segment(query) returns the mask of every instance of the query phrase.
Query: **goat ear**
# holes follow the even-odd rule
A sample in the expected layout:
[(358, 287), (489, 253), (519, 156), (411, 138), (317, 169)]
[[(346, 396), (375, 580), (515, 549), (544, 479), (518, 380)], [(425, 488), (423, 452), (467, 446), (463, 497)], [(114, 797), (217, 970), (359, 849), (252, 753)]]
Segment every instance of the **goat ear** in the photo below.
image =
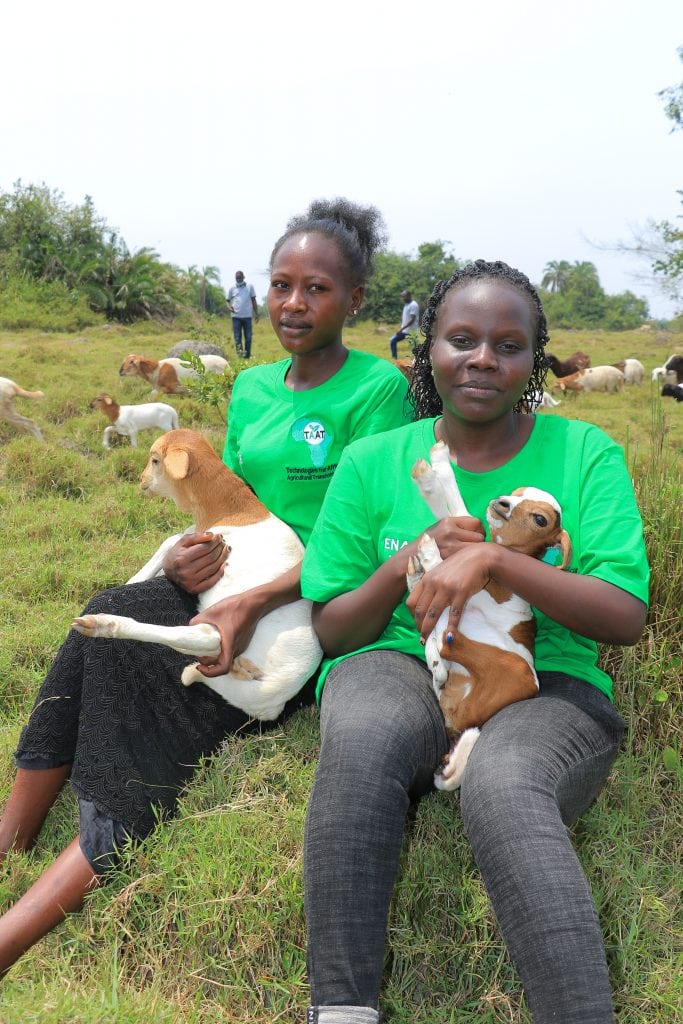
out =
[(560, 565), (556, 568), (563, 570), (569, 566), (572, 556), (572, 546), (570, 538), (566, 530), (562, 530), (560, 541), (556, 546), (561, 550), (562, 558)]
[(164, 470), (171, 480), (182, 480), (188, 475), (190, 462), (188, 452), (184, 449), (172, 448), (167, 450), (164, 459)]

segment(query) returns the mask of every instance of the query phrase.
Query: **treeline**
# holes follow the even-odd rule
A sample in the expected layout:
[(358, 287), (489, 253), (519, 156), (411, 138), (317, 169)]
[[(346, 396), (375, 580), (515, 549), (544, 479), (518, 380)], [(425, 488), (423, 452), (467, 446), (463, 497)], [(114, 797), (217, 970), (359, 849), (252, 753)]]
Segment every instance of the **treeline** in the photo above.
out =
[[(146, 247), (131, 252), (122, 237), (97, 214), (90, 196), (80, 205), (67, 205), (62, 194), (43, 185), (25, 185), (18, 181), (11, 192), (0, 192), (0, 285), (5, 301), (0, 303), (0, 327), (49, 326), (52, 317), (54, 327), (85, 326), (98, 317), (124, 322), (152, 319), (169, 323), (181, 315), (228, 316), (228, 310), (218, 268), (211, 266), (182, 268), (163, 261), (155, 250)], [(593, 263), (549, 262), (539, 286), (551, 326), (565, 328), (633, 329), (648, 318), (647, 302), (628, 291), (614, 296), (605, 295)], [(379, 253), (359, 317), (392, 324), (400, 320), (402, 290), (408, 289), (423, 308), (436, 281), (447, 278), (466, 260), (456, 258), (443, 240), (422, 243), (414, 256), (392, 252)]]

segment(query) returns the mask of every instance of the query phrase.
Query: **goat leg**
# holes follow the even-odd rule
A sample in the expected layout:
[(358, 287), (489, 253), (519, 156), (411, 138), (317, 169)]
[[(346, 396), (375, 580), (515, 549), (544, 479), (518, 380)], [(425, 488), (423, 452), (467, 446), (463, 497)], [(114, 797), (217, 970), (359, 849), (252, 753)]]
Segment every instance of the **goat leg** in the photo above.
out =
[(156, 624), (142, 623), (128, 617), (105, 614), (89, 614), (75, 618), (71, 626), (83, 635), (91, 637), (125, 639), (162, 644), (184, 654), (196, 657), (217, 657), (220, 653), (221, 647), (220, 632), (214, 627), (205, 623), (192, 626), (180, 626), (168, 627)]
[(475, 727), (465, 730), (452, 744), (450, 750), (439, 770), (434, 775), (434, 784), (436, 788), (445, 791), (452, 791), (460, 786), (469, 755), (480, 733), (479, 729)]

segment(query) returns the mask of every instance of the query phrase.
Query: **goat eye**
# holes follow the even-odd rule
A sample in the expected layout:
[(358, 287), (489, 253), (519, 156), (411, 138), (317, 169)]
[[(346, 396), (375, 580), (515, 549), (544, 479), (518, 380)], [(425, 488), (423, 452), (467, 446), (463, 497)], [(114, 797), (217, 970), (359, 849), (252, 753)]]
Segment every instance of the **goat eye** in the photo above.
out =
[(538, 527), (547, 527), (547, 519), (542, 515), (537, 513), (532, 515), (535, 523)]

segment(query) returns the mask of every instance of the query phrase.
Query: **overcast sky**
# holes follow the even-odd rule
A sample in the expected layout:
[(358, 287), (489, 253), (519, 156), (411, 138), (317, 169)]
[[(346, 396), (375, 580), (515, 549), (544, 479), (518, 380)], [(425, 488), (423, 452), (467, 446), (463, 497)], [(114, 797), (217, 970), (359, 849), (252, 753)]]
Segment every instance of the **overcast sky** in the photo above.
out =
[(3, 13), (0, 126), (0, 190), (9, 191), (18, 179), (59, 190), (70, 205), (91, 196), (97, 212), (133, 249), (148, 246), (179, 267), (216, 265), (226, 289), (241, 268), (263, 296), (270, 250), (288, 220), (316, 197), (340, 195), (379, 206), (388, 225), (390, 249), (413, 254), (420, 242), (444, 239), (458, 258), (505, 259), (539, 282), (549, 260), (591, 260), (608, 294), (629, 289), (648, 299), (653, 315), (670, 315), (672, 306), (637, 275), (640, 265), (590, 246), (629, 239), (649, 218), (674, 220), (682, 211), (677, 189), (683, 189), (683, 132), (672, 133), (657, 91), (683, 79), (677, 47), (683, 43), (682, 0), (572, 0), (568, 3), (497, 0), (477, 4), (455, 0), (362, 0), (258, 0), (182, 3), (171, 0), (125, 0), (103, 5), (84, 0), (38, 1), (18, 7), (16, 2)]

